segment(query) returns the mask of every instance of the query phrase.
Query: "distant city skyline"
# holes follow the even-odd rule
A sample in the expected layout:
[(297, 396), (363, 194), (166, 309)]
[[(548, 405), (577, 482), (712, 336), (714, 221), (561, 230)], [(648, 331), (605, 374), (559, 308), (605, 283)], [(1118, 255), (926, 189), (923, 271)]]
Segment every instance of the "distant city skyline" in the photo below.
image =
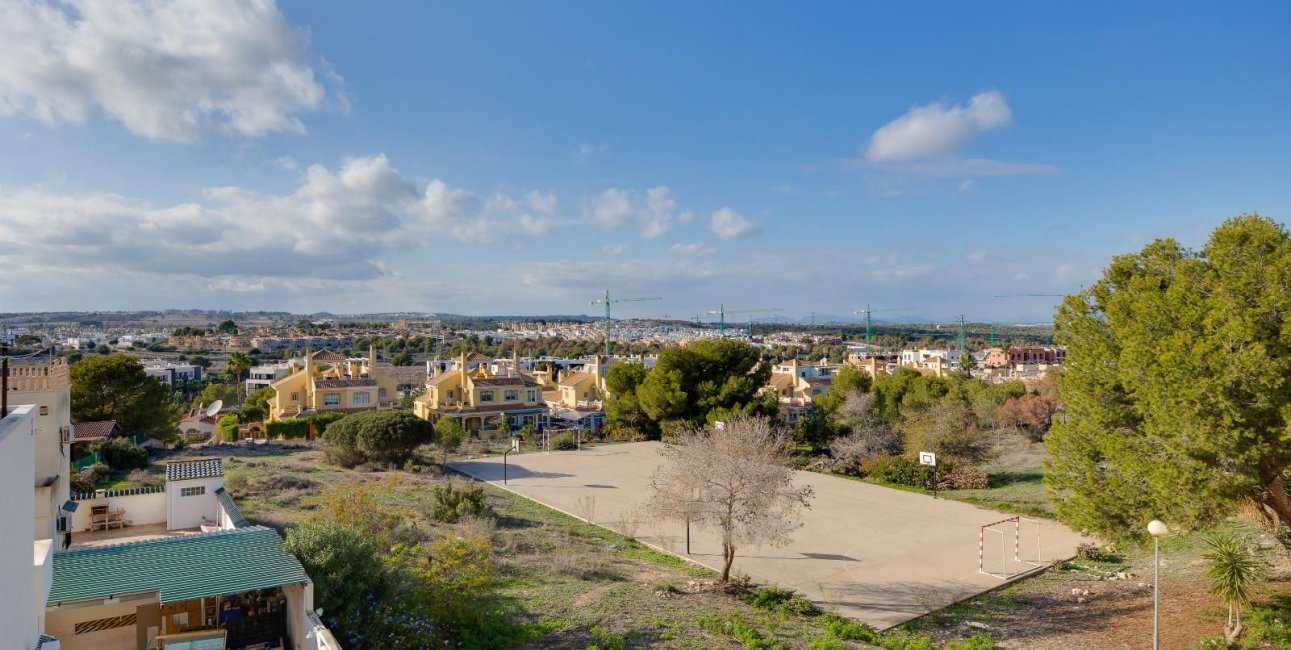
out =
[(995, 298), (1001, 294), (1067, 294), (1095, 282), (1110, 259), (1164, 236), (1198, 247), (1222, 220), (1248, 211), (1288, 220), (1291, 88), (1285, 81), (1291, 7), (1273, 1), (1238, 4), (1109, 3), (1033, 6), (828, 4), (730, 5), (685, 3), (470, 3), (199, 2), (138, 5), (100, 0), (0, 2), (0, 38), (11, 50), (0, 69), (0, 312), (190, 308), (349, 313), (413, 311), (469, 314), (599, 314), (588, 302), (604, 294), (663, 297), (663, 301), (617, 305), (614, 316), (689, 318), (716, 309), (778, 308), (803, 321), (813, 312), (845, 317), (863, 305), (910, 310), (883, 320), (1048, 322), (1058, 298)]

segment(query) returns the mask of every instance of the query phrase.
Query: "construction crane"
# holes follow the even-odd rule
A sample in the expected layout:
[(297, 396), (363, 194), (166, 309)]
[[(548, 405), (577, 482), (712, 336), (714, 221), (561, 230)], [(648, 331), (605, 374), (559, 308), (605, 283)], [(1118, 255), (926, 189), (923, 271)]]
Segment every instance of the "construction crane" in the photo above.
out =
[(706, 315), (711, 316), (715, 315), (719, 316), (719, 336), (724, 334), (726, 315), (750, 314), (750, 337), (752, 328), (752, 314), (786, 311), (782, 308), (748, 309), (731, 311), (725, 310), (724, 305), (719, 305), (719, 310), (713, 310), (706, 312)]
[(865, 308), (856, 310), (853, 314), (858, 315), (864, 314), (866, 322), (866, 354), (869, 355), (871, 348), (871, 336), (872, 314), (876, 313), (891, 312), (908, 311), (909, 308), (896, 308), (872, 309), (868, 303)]
[(604, 304), (605, 308), (604, 333), (604, 346), (605, 356), (610, 356), (611, 352), (610, 333), (611, 335), (611, 305), (616, 303), (635, 302), (653, 301), (662, 300), (662, 297), (616, 298), (612, 300), (608, 289), (604, 297), (589, 301), (588, 305)]

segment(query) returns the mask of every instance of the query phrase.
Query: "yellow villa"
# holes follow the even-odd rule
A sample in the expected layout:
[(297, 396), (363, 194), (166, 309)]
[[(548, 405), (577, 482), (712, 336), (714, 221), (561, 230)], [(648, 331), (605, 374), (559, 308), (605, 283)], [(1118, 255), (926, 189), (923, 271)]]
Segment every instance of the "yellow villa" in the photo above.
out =
[(483, 431), (497, 431), (505, 416), (512, 431), (530, 423), (536, 427), (546, 424), (546, 406), (539, 383), (531, 376), (518, 370), (518, 365), (514, 362), (508, 367), (500, 366), (496, 373), (490, 369), (490, 364), (463, 355), (449, 368), (439, 372), (426, 381), (426, 391), (413, 401), (414, 414), (433, 423), (442, 417), (456, 418), (468, 433), (477, 434)]
[(819, 365), (801, 365), (797, 359), (793, 359), (788, 362), (774, 366), (768, 382), (763, 391), (772, 392), (776, 395), (780, 404), (781, 419), (788, 425), (793, 426), (800, 417), (807, 413), (815, 398), (828, 393), (832, 386), (832, 375), (836, 367), (823, 362)]
[(272, 383), (276, 393), (268, 401), (269, 421), (291, 418), (317, 413), (346, 413), (391, 408), (398, 404), (396, 380), (377, 370), (374, 346), (369, 349), (369, 358), (348, 359), (330, 351), (316, 353), (306, 350), (304, 356), (304, 367)]

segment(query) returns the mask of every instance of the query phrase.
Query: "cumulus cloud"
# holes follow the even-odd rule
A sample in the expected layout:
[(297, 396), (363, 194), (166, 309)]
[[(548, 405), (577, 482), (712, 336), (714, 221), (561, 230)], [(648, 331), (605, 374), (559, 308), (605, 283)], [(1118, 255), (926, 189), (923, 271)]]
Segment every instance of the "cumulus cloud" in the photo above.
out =
[(210, 289), (241, 292), (262, 291), (267, 279), (358, 281), (389, 275), (382, 260), (389, 253), (429, 246), (443, 240), (488, 241), (517, 231), (539, 235), (550, 229), (557, 197), (535, 191), (518, 197), (497, 193), (485, 199), (437, 179), (425, 183), (400, 173), (384, 155), (346, 159), (336, 170), (317, 164), (306, 169), (296, 189), (286, 194), (262, 194), (235, 186), (206, 188), (200, 201), (163, 207), (115, 194), (65, 196), (34, 190), (0, 192), (0, 241), (23, 242), (11, 252), (19, 268), (58, 273), (68, 260), (103, 273), (185, 274), (209, 279)]
[(903, 161), (944, 156), (954, 152), (978, 133), (1007, 126), (1012, 118), (1012, 113), (1004, 97), (995, 90), (973, 96), (966, 105), (947, 105), (941, 102), (911, 108), (907, 113), (874, 131), (865, 156), (872, 162)]
[[(639, 229), (644, 238), (657, 238), (670, 230), (677, 215), (678, 204), (667, 186), (650, 187), (642, 194), (631, 189), (609, 188), (598, 195), (584, 200), (582, 211), (585, 220), (606, 227), (619, 227), (633, 222)], [(681, 213), (683, 218), (688, 213)]]
[(583, 214), (589, 220), (604, 226), (619, 226), (626, 222), (633, 212), (631, 191), (610, 187), (597, 196), (584, 201)]
[(342, 111), (348, 102), (340, 88), (341, 78), (311, 51), (307, 35), (289, 24), (272, 0), (188, 0), (136, 3), (111, 0), (23, 1), (0, 3), (0, 39), (7, 51), (0, 59), (0, 115), (29, 115), (49, 124), (82, 123), (98, 108), (134, 133), (152, 139), (190, 141), (207, 131), (255, 137), (274, 132), (304, 133), (305, 129), (297, 114), (322, 109), (330, 94)]
[(877, 129), (872, 135), (863, 157), (870, 163), (893, 171), (930, 176), (992, 176), (1057, 173), (1058, 169), (1048, 164), (1015, 163), (982, 159), (963, 159), (957, 154), (979, 134), (1009, 126), (1012, 120), (1012, 111), (1003, 95), (996, 91), (988, 91), (974, 96), (965, 104), (938, 102), (912, 108), (903, 115)]
[(752, 236), (760, 233), (760, 227), (737, 212), (727, 207), (723, 207), (712, 214), (710, 220), (710, 231), (720, 239), (729, 240)]

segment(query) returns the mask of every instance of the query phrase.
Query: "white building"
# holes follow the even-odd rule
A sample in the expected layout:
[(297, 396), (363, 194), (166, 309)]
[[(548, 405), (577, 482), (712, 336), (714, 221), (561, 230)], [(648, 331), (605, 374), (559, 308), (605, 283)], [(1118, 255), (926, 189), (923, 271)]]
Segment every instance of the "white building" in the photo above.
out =
[(273, 382), (290, 374), (294, 371), (293, 364), (297, 367), (303, 367), (303, 360), (292, 360), (273, 364), (252, 366), (249, 370), (248, 378), (245, 383), (247, 395), (257, 390), (270, 387)]
[[(38, 525), (37, 502), (26, 498), (0, 498), (0, 555), (0, 631), (0, 643), (14, 650), (36, 650), (43, 642), (45, 603), (52, 581), (52, 552), (57, 541)], [(36, 420), (39, 406), (29, 404), (11, 408), (9, 414), (0, 414), (0, 488), (4, 494), (23, 495), (36, 483), (36, 453), (37, 443)]]
[(201, 381), (203, 374), (203, 370), (201, 366), (193, 364), (183, 364), (162, 360), (143, 360), (142, 364), (147, 375), (155, 378), (165, 385), (172, 386), (184, 381)]
[(939, 349), (905, 349), (901, 351), (900, 366), (905, 367), (924, 368), (935, 359), (943, 359), (954, 368), (958, 368), (961, 355), (958, 349), (945, 350)]

